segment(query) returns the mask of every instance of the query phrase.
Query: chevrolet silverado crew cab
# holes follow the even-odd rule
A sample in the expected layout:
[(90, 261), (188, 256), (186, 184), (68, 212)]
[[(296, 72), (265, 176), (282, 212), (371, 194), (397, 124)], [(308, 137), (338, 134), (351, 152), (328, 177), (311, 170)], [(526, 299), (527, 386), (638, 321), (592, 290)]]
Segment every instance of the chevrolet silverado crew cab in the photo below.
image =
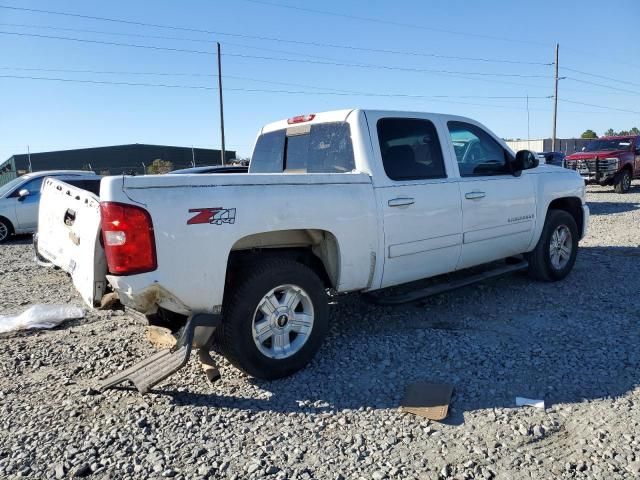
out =
[[(269, 379), (284, 377), (304, 367), (319, 349), (328, 328), (327, 292), (369, 292), (517, 256), (533, 278), (552, 282), (563, 279), (573, 268), (580, 240), (587, 230), (589, 211), (584, 201), (585, 183), (575, 171), (540, 165), (533, 153), (524, 150), (514, 155), (501, 139), (475, 120), (451, 115), (353, 109), (299, 116), (266, 125), (258, 136), (248, 173), (200, 174), (107, 177), (102, 180), (99, 197), (50, 179), (43, 189), (46, 200), (40, 212), (40, 254), (70, 272), (84, 299), (93, 306), (110, 287), (123, 304), (146, 314), (161, 314), (182, 321), (185, 330), (199, 324), (230, 362), (252, 376)], [(133, 378), (131, 368), (127, 372), (142, 392), (152, 383)], [(190, 348), (197, 334), (190, 333), (179, 345)], [(157, 368), (175, 371), (185, 359)], [(169, 362), (167, 355), (144, 362)], [(197, 345), (210, 345), (205, 338)]]
[(594, 140), (585, 146), (582, 150), (566, 157), (566, 167), (578, 171), (587, 184), (613, 185), (616, 193), (628, 193), (633, 178), (640, 178), (640, 136), (616, 136), (614, 137), (604, 137)]

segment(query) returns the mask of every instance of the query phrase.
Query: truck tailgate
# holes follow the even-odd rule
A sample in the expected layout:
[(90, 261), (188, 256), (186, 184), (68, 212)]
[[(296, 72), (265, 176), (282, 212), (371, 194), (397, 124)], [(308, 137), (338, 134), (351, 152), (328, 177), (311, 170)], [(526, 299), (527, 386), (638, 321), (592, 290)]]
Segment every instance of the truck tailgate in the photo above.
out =
[(91, 307), (98, 306), (107, 286), (106, 276), (107, 266), (105, 255), (100, 239), (100, 216), (99, 199), (95, 194), (52, 178), (47, 178), (42, 187), (38, 223), (38, 253), (43, 257), (71, 275), (74, 285), (86, 303)]

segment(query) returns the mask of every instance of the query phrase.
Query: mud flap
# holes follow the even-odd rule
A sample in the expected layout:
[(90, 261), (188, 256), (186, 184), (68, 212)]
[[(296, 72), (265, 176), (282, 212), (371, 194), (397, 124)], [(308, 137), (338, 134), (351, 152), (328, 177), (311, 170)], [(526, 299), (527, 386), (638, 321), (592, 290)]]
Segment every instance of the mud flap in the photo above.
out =
[(98, 384), (97, 389), (103, 391), (126, 381), (131, 381), (140, 393), (147, 393), (155, 385), (168, 377), (186, 365), (188, 361), (193, 345), (195, 327), (219, 327), (221, 320), (220, 315), (210, 314), (195, 314), (188, 319), (182, 334), (175, 347), (171, 349), (165, 349), (149, 357), (135, 365), (104, 380)]

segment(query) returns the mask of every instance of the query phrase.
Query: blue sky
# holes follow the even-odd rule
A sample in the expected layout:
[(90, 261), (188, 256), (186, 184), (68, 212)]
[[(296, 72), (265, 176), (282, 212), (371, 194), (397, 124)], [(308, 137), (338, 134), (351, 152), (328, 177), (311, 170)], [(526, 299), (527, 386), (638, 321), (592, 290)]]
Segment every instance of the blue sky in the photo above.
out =
[[(310, 2), (287, 0), (188, 0), (182, 1), (0, 0), (0, 5), (64, 12), (219, 32), (210, 34), (0, 8), (0, 31), (142, 45), (205, 52), (193, 53), (117, 46), (2, 33), (0, 37), (0, 75), (184, 86), (216, 87), (215, 40), (222, 43), (227, 148), (247, 156), (261, 124), (298, 114), (350, 107), (446, 112), (476, 118), (502, 137), (526, 138), (529, 124), (531, 138), (550, 137), (552, 100), (544, 97), (553, 95), (552, 67), (554, 44), (560, 42), (560, 75), (568, 78), (560, 81), (558, 137), (574, 137), (589, 127), (600, 134), (609, 127), (619, 130), (640, 125), (640, 105), (640, 46), (637, 35), (640, 11), (634, 0), (604, 3), (592, 1), (470, 1), (368, 0)], [(0, 160), (25, 151), (28, 144), (32, 152), (111, 144), (142, 143), (210, 147), (220, 146), (217, 90), (29, 80), (22, 78), (0, 78)], [(51, 70), (86, 70), (117, 73), (86, 73)], [(435, 57), (431, 56), (482, 58), (486, 61)], [(286, 40), (280, 41), (242, 37), (237, 34)], [(304, 9), (320, 10), (343, 15), (329, 15)], [(364, 49), (396, 51), (398, 53), (358, 50)], [(526, 95), (530, 96), (527, 123)], [(575, 104), (566, 100), (606, 107)], [(353, 16), (383, 20), (368, 21)], [(326, 44), (317, 46), (291, 42)], [(330, 48), (327, 44), (352, 48)]]

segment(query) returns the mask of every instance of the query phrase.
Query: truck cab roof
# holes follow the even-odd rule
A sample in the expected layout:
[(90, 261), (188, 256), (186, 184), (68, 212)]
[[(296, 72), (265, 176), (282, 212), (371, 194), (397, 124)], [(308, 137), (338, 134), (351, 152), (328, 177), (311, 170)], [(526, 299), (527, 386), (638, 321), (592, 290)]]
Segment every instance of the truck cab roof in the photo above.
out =
[(334, 122), (345, 122), (352, 113), (362, 112), (376, 116), (383, 116), (392, 117), (409, 118), (413, 116), (420, 117), (427, 115), (433, 117), (444, 117), (470, 123), (477, 124), (476, 121), (470, 118), (453, 115), (431, 112), (406, 111), (396, 110), (372, 109), (353, 108), (349, 109), (345, 109), (322, 112), (300, 114), (295, 116), (270, 123), (264, 126), (260, 133), (265, 133), (286, 128), (292, 127), (298, 124), (311, 125), (319, 123)]

